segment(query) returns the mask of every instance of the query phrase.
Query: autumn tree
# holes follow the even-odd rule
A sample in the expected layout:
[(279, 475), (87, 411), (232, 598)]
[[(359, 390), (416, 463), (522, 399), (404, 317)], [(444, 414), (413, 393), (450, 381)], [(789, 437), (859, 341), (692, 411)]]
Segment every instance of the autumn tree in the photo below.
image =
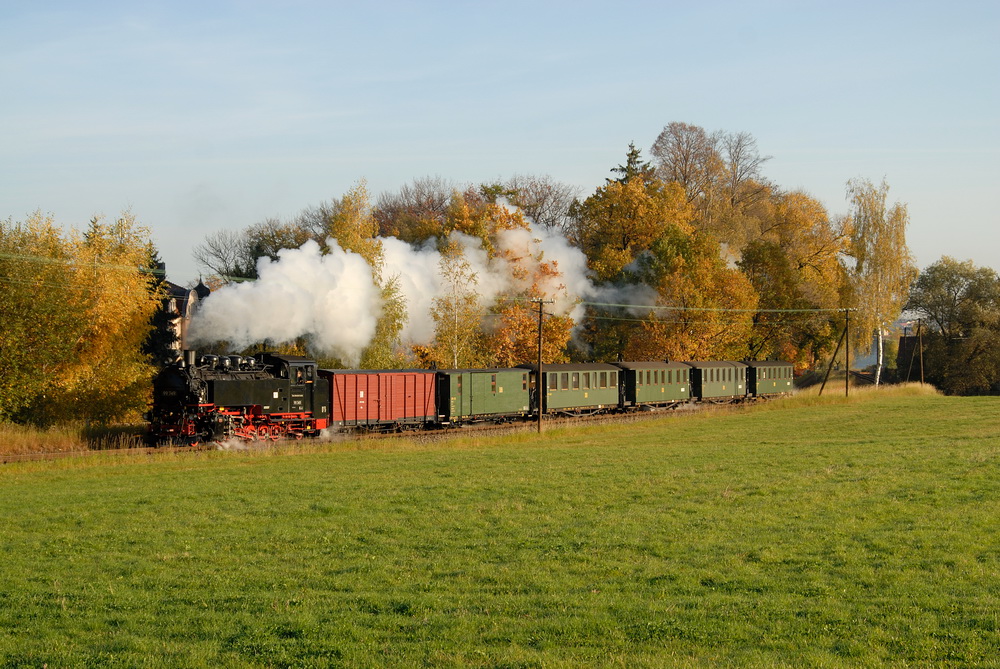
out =
[(53, 219), (36, 212), (23, 223), (7, 220), (0, 223), (0, 311), (3, 315), (0, 325), (0, 420), (31, 420), (29, 408), (39, 398), (44, 398), (56, 379), (62, 376), (75, 351), (75, 342), (82, 336), (85, 326), (77, 310), (79, 297), (72, 266), (73, 253)]
[(611, 179), (583, 202), (575, 205), (572, 213), (576, 219), (580, 245), (588, 259), (588, 263), (598, 280), (607, 281), (620, 277), (624, 269), (646, 250), (671, 227), (690, 232), (692, 210), (686, 202), (682, 188), (676, 183), (666, 184), (654, 176), (650, 165), (642, 161), (634, 145), (630, 145), (626, 163), (612, 170), (620, 177)]
[(945, 256), (921, 272), (911, 288), (906, 310), (923, 319), (926, 326), (921, 335), (924, 345), (923, 360), (927, 379), (949, 394), (968, 394), (988, 392), (1000, 381), (1000, 278), (992, 269), (975, 266), (972, 261), (961, 262)]
[(383, 244), (378, 234), (378, 224), (374, 216), (366, 183), (362, 180), (342, 197), (333, 201), (322, 232), (325, 237), (335, 239), (343, 250), (356, 253), (363, 257), (372, 270), (373, 279), (381, 291), (382, 313), (377, 322), (375, 336), (362, 354), (360, 364), (362, 368), (394, 368), (406, 365), (405, 356), (399, 345), (399, 335), (406, 322), (406, 308), (397, 276), (391, 274), (391, 268), (385, 268)]
[(448, 235), (454, 231), (478, 238), (490, 257), (494, 257), (498, 251), (495, 244), (497, 234), (506, 230), (527, 229), (529, 225), (520, 211), (510, 208), (488, 196), (488, 189), (475, 189), (471, 188), (462, 193), (454, 192), (446, 214), (444, 233)]
[(447, 239), (440, 247), (439, 270), (443, 285), (441, 294), (433, 300), (431, 315), (435, 324), (434, 341), (429, 345), (414, 346), (414, 351), (425, 367), (475, 368), (484, 365), (482, 320), (485, 314), (485, 309), (476, 290), (480, 278), (466, 257), (463, 247), (457, 240)]
[(873, 336), (877, 360), (875, 382), (879, 383), (884, 362), (883, 331), (901, 312), (907, 300), (910, 283), (917, 273), (906, 243), (905, 233), (909, 220), (906, 206), (898, 203), (887, 207), (888, 186), (885, 180), (878, 187), (866, 179), (853, 179), (847, 183), (847, 196), (852, 208), (845, 225), (849, 240), (848, 253), (853, 261), (849, 274), (852, 294), (854, 341), (859, 350), (870, 350)]
[(507, 267), (511, 288), (498, 297), (491, 311), (492, 321), (487, 328), (485, 348), (491, 366), (512, 366), (536, 359), (538, 346), (536, 313), (532, 308), (534, 299), (548, 299), (555, 300), (551, 308), (560, 310), (544, 319), (542, 350), (543, 358), (549, 362), (563, 362), (567, 360), (566, 350), (575, 323), (567, 312), (573, 305), (567, 292), (563, 274), (555, 260), (550, 260), (534, 245), (502, 244), (495, 238), (491, 246), (495, 261)]
[(758, 296), (746, 276), (726, 263), (719, 254), (718, 242), (706, 233), (676, 227), (663, 234), (637, 262), (636, 278), (657, 290), (656, 309), (644, 320), (642, 336), (632, 338), (624, 352), (625, 358), (637, 360), (677, 359), (681, 360), (726, 359), (742, 357), (752, 324), (752, 315), (758, 304)]
[(549, 176), (522, 175), (518, 173), (505, 182), (504, 187), (511, 203), (523, 211), (525, 216), (544, 227), (560, 231), (564, 236), (572, 237), (574, 220), (570, 213), (570, 209), (581, 193), (581, 188), (556, 181)]
[(373, 213), (380, 235), (384, 237), (393, 236), (409, 243), (421, 242), (433, 238), (442, 238), (445, 234), (445, 220), (452, 195), (456, 190), (456, 186), (449, 181), (439, 177), (424, 177), (402, 186), (398, 192), (380, 194)]
[(747, 357), (754, 359), (779, 358), (810, 366), (833, 349), (840, 324), (836, 310), (839, 306), (845, 281), (844, 269), (840, 259), (845, 243), (843, 230), (831, 222), (823, 205), (801, 191), (773, 195), (771, 209), (764, 223), (760, 237), (752, 241), (743, 248), (738, 265), (753, 285), (759, 296), (760, 311), (754, 315), (754, 329), (747, 341)]
[(86, 232), (64, 236), (49, 218), (36, 214), (23, 224), (4, 223), (0, 239), (5, 252), (0, 261), (0, 274), (5, 284), (15, 287), (1, 296), (4, 317), (0, 345), (0, 412), (5, 417), (43, 425), (68, 418), (105, 422), (136, 414), (144, 406), (152, 370), (141, 348), (149, 335), (151, 319), (162, 297), (149, 286), (149, 275), (141, 270), (150, 264), (149, 231), (140, 225), (129, 211), (110, 223), (95, 217)]

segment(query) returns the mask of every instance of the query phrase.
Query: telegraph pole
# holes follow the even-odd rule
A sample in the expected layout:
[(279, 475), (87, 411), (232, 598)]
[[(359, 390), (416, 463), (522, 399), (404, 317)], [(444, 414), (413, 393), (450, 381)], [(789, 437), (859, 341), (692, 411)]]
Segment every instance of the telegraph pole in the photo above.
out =
[(543, 315), (544, 317), (543, 305), (554, 303), (552, 299), (547, 300), (540, 298), (533, 298), (531, 301), (538, 304), (538, 332), (537, 355), (536, 387), (537, 407), (537, 430), (540, 435), (542, 431), (543, 405), (544, 407), (543, 395), (546, 391), (543, 381), (542, 367), (543, 363), (542, 358), (543, 334)]
[(850, 360), (850, 338), (849, 334), (850, 324), (850, 309), (845, 309), (845, 346), (846, 364), (845, 387), (845, 397), (849, 397)]

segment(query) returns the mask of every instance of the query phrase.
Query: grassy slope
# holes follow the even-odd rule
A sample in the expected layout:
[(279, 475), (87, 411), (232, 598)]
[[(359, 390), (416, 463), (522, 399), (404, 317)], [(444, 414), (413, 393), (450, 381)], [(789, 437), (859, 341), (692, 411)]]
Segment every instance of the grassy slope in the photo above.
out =
[(995, 532), (1000, 510), (1000, 408), (995, 399), (879, 395), (865, 401), (781, 404), (768, 410), (666, 419), (638, 425), (552, 430), (540, 441), (532, 434), (430, 446), (349, 444), (290, 456), (215, 454), (121, 461), (99, 456), (83, 461), (9, 465), (0, 470), (0, 656), (6, 665), (235, 666), (414, 666), (709, 666), (720, 664), (810, 666), (989, 664), (1000, 650), (1000, 549)]

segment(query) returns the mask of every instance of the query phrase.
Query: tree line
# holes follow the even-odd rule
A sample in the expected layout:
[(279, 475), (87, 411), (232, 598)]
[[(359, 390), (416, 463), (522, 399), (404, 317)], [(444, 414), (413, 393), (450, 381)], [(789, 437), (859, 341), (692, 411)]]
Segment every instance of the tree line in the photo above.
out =
[[(994, 341), (1000, 334), (1000, 283), (994, 271), (945, 258), (918, 274), (906, 245), (906, 205), (889, 203), (887, 183), (858, 178), (847, 182), (848, 215), (835, 218), (809, 193), (783, 189), (763, 173), (768, 160), (749, 133), (712, 132), (679, 121), (665, 126), (652, 144), (648, 160), (633, 144), (602, 184), (589, 193), (546, 176), (516, 175), (504, 181), (466, 185), (428, 176), (373, 198), (363, 180), (340, 197), (305, 209), (291, 220), (265, 219), (241, 229), (210, 234), (193, 252), (213, 288), (257, 277), (259, 262), (314, 240), (327, 250), (328, 239), (366, 259), (383, 300), (374, 336), (361, 357), (363, 368), (503, 366), (534, 360), (537, 342), (535, 300), (566, 286), (568, 269), (540, 253), (525, 264), (500, 242), (505, 232), (540, 229), (560, 236), (585, 259), (587, 278), (600, 298), (582, 300), (577, 314), (545, 318), (545, 361), (641, 359), (786, 359), (805, 370), (831, 357), (841, 334), (844, 309), (850, 309), (854, 350), (867, 351), (905, 308), (923, 318), (928, 379), (950, 392), (984, 392), (1000, 380), (1000, 355)], [(94, 218), (85, 232), (64, 231), (50, 218), (37, 213), (22, 222), (0, 221), (0, 420), (46, 423), (66, 416), (105, 422), (141, 412), (155, 364), (154, 321), (162, 318), (162, 277), (148, 231), (128, 212), (112, 222)], [(384, 242), (391, 236), (413, 246), (437, 249), (445, 289), (432, 303), (433, 336), (419, 344), (399, 340), (407, 315), (397, 273), (385, 261)], [(488, 304), (479, 299), (483, 281), (461, 239), (476, 239), (487, 256), (507, 260), (519, 276)], [(257, 345), (310, 354), (308, 338)], [(331, 367), (345, 361), (317, 356)]]
[[(431, 344), (402, 349), (392, 339), (402, 310), (389, 308), (381, 334), (364, 360), (384, 366), (413, 364), (496, 366), (533, 359), (536, 327), (529, 303), (549, 278), (563, 276), (558, 265), (541, 263), (533, 284), (484, 308), (473, 299), (476, 277), (465, 264), (451, 234), (456, 231), (479, 238), (490, 254), (498, 253), (497, 233), (534, 223), (562, 235), (585, 256), (590, 277), (603, 295), (645, 295), (643, 300), (591, 302), (577, 331), (568, 317), (547, 320), (546, 359), (787, 359), (806, 369), (833, 352), (848, 308), (854, 312), (852, 340), (863, 349), (898, 316), (916, 272), (904, 239), (908, 218), (905, 205), (888, 205), (888, 186), (857, 178), (847, 184), (851, 214), (833, 220), (819, 201), (804, 192), (784, 190), (763, 174), (767, 160), (750, 133), (708, 132), (697, 126), (676, 122), (666, 126), (653, 143), (648, 161), (633, 144), (602, 185), (589, 194), (545, 176), (517, 175), (505, 181), (460, 186), (439, 178), (422, 178), (372, 200), (363, 184), (327, 203), (305, 209), (290, 221), (267, 219), (241, 230), (212, 234), (194, 251), (197, 262), (220, 282), (255, 278), (260, 258), (276, 260), (282, 249), (298, 247), (307, 240), (337, 239), (344, 248), (366, 252), (391, 296), (392, 268), (381, 268), (377, 241), (392, 236), (413, 245), (433, 244), (442, 251), (443, 273), (454, 278), (454, 292), (435, 303), (436, 336)], [(289, 342), (300, 350), (307, 342)]]

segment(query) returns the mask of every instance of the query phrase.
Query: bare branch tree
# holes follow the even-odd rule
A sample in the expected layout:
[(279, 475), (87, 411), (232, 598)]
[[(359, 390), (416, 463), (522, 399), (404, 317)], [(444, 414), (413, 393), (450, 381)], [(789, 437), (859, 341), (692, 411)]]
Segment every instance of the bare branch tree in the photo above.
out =
[(553, 180), (550, 176), (514, 175), (504, 186), (510, 191), (512, 203), (523, 211), (525, 215), (544, 227), (561, 231), (565, 236), (571, 232), (573, 221), (569, 214), (570, 206), (582, 195), (582, 188)]

